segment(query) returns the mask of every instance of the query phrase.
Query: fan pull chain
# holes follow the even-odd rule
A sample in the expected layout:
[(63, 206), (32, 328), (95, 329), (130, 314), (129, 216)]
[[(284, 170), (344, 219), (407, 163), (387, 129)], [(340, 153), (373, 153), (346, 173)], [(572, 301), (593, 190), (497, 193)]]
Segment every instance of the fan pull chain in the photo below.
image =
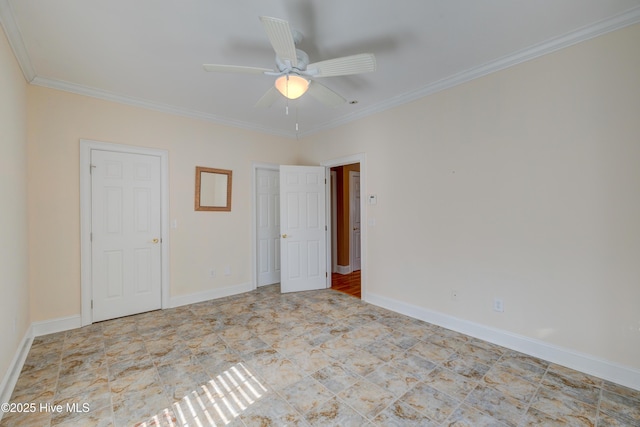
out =
[(286, 105), (285, 109), (287, 117), (289, 114), (289, 74), (287, 74), (286, 77), (286, 88), (285, 86), (286, 92)]

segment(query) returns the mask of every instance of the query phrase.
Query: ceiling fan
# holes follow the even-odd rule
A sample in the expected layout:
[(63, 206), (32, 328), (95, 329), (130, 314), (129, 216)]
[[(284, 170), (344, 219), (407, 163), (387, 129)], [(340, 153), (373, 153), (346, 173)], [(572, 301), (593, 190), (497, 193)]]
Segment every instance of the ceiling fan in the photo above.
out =
[(296, 99), (307, 93), (325, 105), (335, 107), (345, 103), (346, 99), (327, 87), (315, 81), (316, 78), (350, 75), (375, 71), (376, 67), (375, 55), (369, 53), (359, 54), (331, 59), (313, 63), (309, 63), (309, 56), (303, 51), (294, 47), (302, 40), (302, 33), (291, 29), (288, 22), (281, 19), (262, 16), (260, 18), (272, 46), (276, 54), (276, 69), (255, 67), (213, 64), (203, 64), (205, 71), (218, 72), (255, 74), (261, 74), (277, 77), (275, 85), (264, 94), (254, 106), (259, 107), (269, 107), (282, 95), (289, 99)]

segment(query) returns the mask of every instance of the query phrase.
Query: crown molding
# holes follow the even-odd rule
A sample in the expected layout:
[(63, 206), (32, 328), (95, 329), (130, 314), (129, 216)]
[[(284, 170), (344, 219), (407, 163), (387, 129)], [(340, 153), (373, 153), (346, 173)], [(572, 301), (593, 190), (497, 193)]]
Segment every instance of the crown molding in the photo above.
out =
[(481, 65), (453, 75), (435, 82), (415, 91), (408, 92), (372, 106), (343, 116), (336, 120), (331, 120), (300, 134), (301, 138), (320, 131), (335, 128), (353, 121), (402, 105), (490, 74), (525, 62), (625, 27), (640, 22), (640, 5), (625, 12), (605, 20), (575, 30)]
[(10, 45), (13, 51), (19, 65), (27, 82), (31, 82), (37, 76), (29, 57), (19, 28), (15, 20), (12, 8), (8, 0), (0, 0), (0, 23), (4, 30)]
[(295, 136), (292, 133), (271, 128), (259, 126), (252, 123), (231, 119), (224, 117), (180, 107), (149, 101), (142, 99), (126, 96), (102, 90), (63, 81), (36, 77), (30, 82), (34, 85), (50, 88), (114, 102), (123, 104), (157, 111), (169, 114), (208, 121), (224, 125), (276, 136), (290, 137)]
[(522, 63), (619, 29), (640, 22), (640, 5), (627, 11), (612, 17), (553, 38), (543, 42), (440, 80), (417, 90), (405, 93), (363, 109), (320, 124), (302, 132), (291, 132), (257, 125), (239, 120), (234, 120), (216, 115), (116, 94), (106, 91), (66, 82), (38, 77), (27, 53), (18, 25), (15, 21), (12, 9), (8, 0), (0, 0), (0, 21), (27, 82), (37, 85), (134, 106), (186, 117), (195, 118), (229, 126), (272, 135), (298, 139), (325, 130), (332, 129), (363, 118), (419, 99), (487, 75)]

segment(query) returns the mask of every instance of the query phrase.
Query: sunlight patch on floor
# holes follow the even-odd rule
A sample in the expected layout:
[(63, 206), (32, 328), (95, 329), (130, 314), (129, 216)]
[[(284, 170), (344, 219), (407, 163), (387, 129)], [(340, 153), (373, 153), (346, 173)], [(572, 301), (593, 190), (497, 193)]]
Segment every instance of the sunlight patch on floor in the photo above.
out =
[(173, 403), (173, 407), (164, 409), (147, 421), (139, 424), (138, 427), (149, 427), (162, 425), (180, 427), (194, 426), (201, 427), (215, 427), (229, 424), (234, 419), (265, 395), (267, 389), (243, 363), (238, 363), (218, 375), (213, 379), (193, 390), (179, 401)]

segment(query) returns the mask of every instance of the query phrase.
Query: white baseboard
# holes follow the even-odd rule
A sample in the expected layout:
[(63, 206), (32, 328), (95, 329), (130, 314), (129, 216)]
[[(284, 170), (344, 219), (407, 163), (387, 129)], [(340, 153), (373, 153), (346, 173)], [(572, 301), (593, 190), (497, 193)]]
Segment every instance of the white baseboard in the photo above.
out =
[[(181, 296), (171, 297), (169, 301), (169, 306), (164, 308), (171, 308), (191, 304), (224, 297), (246, 292), (253, 290), (251, 283), (245, 283), (243, 284), (191, 294)], [(44, 321), (34, 322), (31, 326), (31, 332), (33, 337), (79, 328), (82, 326), (80, 314), (66, 317)]]
[(344, 275), (349, 274), (352, 272), (351, 265), (337, 265), (336, 272), (339, 274)]
[(191, 294), (172, 297), (170, 299), (168, 308), (172, 308), (206, 301), (243, 293), (248, 292), (254, 289), (251, 283), (245, 283), (243, 284), (235, 285), (228, 287), (215, 289)]
[[(5, 402), (9, 402), (10, 398), (32, 344), (34, 337), (80, 328), (82, 324), (80, 315), (75, 315), (62, 318), (54, 319), (45, 321), (33, 322), (26, 332), (0, 385), (0, 403)], [(246, 283), (229, 287), (181, 296), (174, 297), (170, 299), (170, 308), (201, 302), (247, 292), (253, 290), (252, 283)], [(0, 412), (0, 420), (4, 413)]]
[[(32, 328), (28, 328), (22, 340), (0, 385), (0, 403), (9, 402), (13, 391), (16, 384), (25, 361), (31, 347), (32, 339)], [(3, 414), (0, 410), (0, 421), (2, 418)]]
[(440, 326), (545, 360), (592, 375), (640, 391), (640, 371), (586, 354), (578, 352), (535, 339), (458, 318), (379, 295), (367, 293), (366, 302), (433, 324)]
[(74, 315), (72, 316), (64, 317), (45, 321), (33, 322), (32, 325), (32, 332), (34, 337), (65, 331), (82, 327), (81, 315)]
[[(76, 315), (63, 318), (54, 319), (46, 321), (33, 322), (27, 330), (14, 356), (5, 376), (0, 384), (0, 402), (9, 402), (14, 389), (32, 344), (35, 337), (77, 328), (81, 327), (81, 319), (80, 315)], [(3, 414), (0, 411), (0, 420)]]

